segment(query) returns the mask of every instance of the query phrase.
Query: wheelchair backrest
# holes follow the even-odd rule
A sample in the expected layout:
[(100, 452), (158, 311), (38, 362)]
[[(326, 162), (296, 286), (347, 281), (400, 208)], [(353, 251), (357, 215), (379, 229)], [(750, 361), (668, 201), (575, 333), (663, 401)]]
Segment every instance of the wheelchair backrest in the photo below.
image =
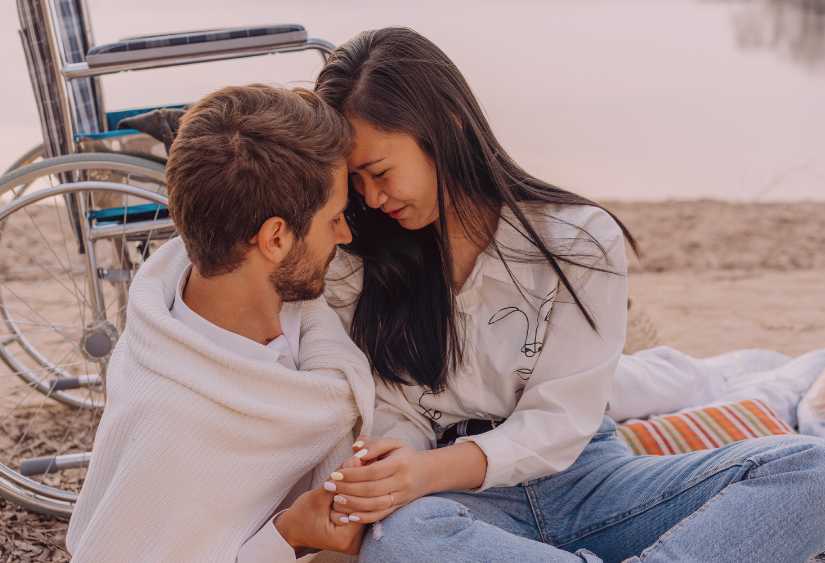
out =
[(21, 37), (40, 119), (47, 156), (56, 156), (74, 152), (77, 133), (92, 133), (100, 131), (102, 111), (97, 78), (64, 79), (61, 71), (64, 64), (83, 62), (92, 43), (91, 32), (84, 0), (17, 0)]

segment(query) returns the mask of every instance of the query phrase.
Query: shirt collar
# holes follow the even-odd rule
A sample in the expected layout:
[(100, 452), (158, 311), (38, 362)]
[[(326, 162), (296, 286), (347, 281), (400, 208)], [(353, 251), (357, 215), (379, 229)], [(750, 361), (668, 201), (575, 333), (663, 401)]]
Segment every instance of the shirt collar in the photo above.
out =
[[(171, 308), (172, 315), (193, 330), (201, 334), (217, 345), (247, 357), (262, 361), (278, 361), (280, 353), (275, 347), (265, 346), (248, 338), (222, 328), (208, 321), (190, 309), (183, 300), (182, 294), (189, 277), (191, 270), (191, 264), (183, 271), (178, 282), (175, 299)], [(287, 326), (282, 327), (294, 359), (298, 360), (297, 351), (292, 348), (297, 347), (292, 340), (300, 329), (300, 322), (295, 323), (292, 315), (281, 315), (290, 319)]]
[[(538, 287), (542, 285), (539, 273), (547, 266), (544, 258), (540, 256), (535, 248), (521, 233), (523, 229), (515, 215), (508, 207), (503, 206), (495, 232), (494, 238), (506, 263), (503, 262), (492, 243), (480, 254), (472, 271), (459, 295), (460, 301), (467, 303), (476, 300), (476, 295), (487, 279), (511, 285), (517, 291), (513, 279), (514, 277), (523, 291), (537, 298), (542, 297), (547, 287)], [(527, 207), (522, 207), (522, 212), (529, 213)]]

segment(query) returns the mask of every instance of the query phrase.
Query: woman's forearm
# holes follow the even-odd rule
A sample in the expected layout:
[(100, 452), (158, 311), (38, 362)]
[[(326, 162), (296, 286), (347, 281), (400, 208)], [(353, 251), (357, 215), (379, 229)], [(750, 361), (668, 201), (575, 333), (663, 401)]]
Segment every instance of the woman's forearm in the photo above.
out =
[(481, 486), (486, 476), (487, 460), (483, 451), (473, 442), (465, 442), (459, 444), (431, 450), (422, 453), (428, 472), (428, 489), (427, 494), (453, 490), (475, 489)]

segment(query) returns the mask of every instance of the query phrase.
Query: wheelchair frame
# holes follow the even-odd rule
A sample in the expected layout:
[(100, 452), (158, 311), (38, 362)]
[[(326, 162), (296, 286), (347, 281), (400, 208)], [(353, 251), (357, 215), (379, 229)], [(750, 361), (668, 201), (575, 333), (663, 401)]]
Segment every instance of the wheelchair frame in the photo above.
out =
[[(0, 338), (0, 359), (31, 388), (72, 408), (100, 410), (102, 401), (80, 400), (70, 394), (72, 389), (99, 386), (105, 391), (105, 365), (117, 336), (117, 328), (108, 320), (102, 286), (105, 280), (117, 279), (121, 288), (128, 288), (133, 264), (120, 271), (101, 271), (94, 244), (99, 241), (146, 237), (146, 250), (153, 235), (169, 238), (175, 227), (167, 216), (162, 155), (129, 152), (134, 143), (151, 144), (149, 137), (132, 130), (117, 130), (117, 120), (124, 112), (106, 113), (100, 77), (110, 74), (301, 51), (316, 51), (325, 62), (335, 45), (321, 39), (308, 37), (302, 25), (275, 26), (262, 31), (260, 27), (208, 31), (217, 39), (201, 38), (203, 43), (187, 43), (192, 33), (166, 34), (172, 44), (159, 56), (138, 57), (134, 60), (90, 64), (86, 59), (92, 48), (130, 49), (128, 41), (152, 40), (159, 36), (146, 36), (104, 46), (95, 46), (86, 0), (17, 0), (21, 37), (40, 119), (43, 144), (28, 151), (0, 178), (0, 195), (8, 201), (0, 210), (0, 241), (8, 217), (46, 198), (63, 198), (73, 232), (75, 245), (84, 262), (93, 319), (77, 344), (83, 354), (98, 362), (100, 375), (71, 376), (28, 341), (9, 316), (1, 293), (2, 318), (11, 334)], [(67, 467), (83, 467), (89, 460), (88, 452), (69, 453), (23, 460), (16, 470), (0, 458), (0, 495), (29, 509), (65, 517), (70, 515), (77, 493), (37, 481), (31, 477), (53, 473)], [(138, 206), (95, 208), (95, 196), (100, 193), (115, 194), (120, 198), (136, 197), (147, 203)], [(14, 340), (50, 379), (44, 379), (7, 352), (9, 340)], [(57, 178), (57, 184), (27, 194), (28, 186), (42, 178)], [(116, 172), (127, 180), (117, 183), (94, 178), (94, 171)], [(118, 153), (102, 145), (115, 139), (123, 146)], [(134, 176), (151, 182), (153, 190), (133, 183)], [(238, 40), (224, 40), (216, 37), (238, 35)], [(127, 112), (133, 115), (153, 108)]]

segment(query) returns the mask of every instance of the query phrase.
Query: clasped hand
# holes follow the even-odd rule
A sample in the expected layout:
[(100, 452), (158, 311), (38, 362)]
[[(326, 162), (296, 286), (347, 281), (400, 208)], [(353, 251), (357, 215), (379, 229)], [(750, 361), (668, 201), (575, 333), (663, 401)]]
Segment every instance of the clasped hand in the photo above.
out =
[(416, 499), (431, 493), (428, 489), (429, 475), (428, 458), (424, 452), (419, 452), (402, 441), (390, 438), (372, 439), (362, 437), (352, 446), (355, 453), (339, 470), (332, 473), (324, 488), (334, 494), (332, 510), (329, 515), (334, 524), (341, 526), (353, 523), (364, 524), (373, 523), (384, 518), (393, 512)]

